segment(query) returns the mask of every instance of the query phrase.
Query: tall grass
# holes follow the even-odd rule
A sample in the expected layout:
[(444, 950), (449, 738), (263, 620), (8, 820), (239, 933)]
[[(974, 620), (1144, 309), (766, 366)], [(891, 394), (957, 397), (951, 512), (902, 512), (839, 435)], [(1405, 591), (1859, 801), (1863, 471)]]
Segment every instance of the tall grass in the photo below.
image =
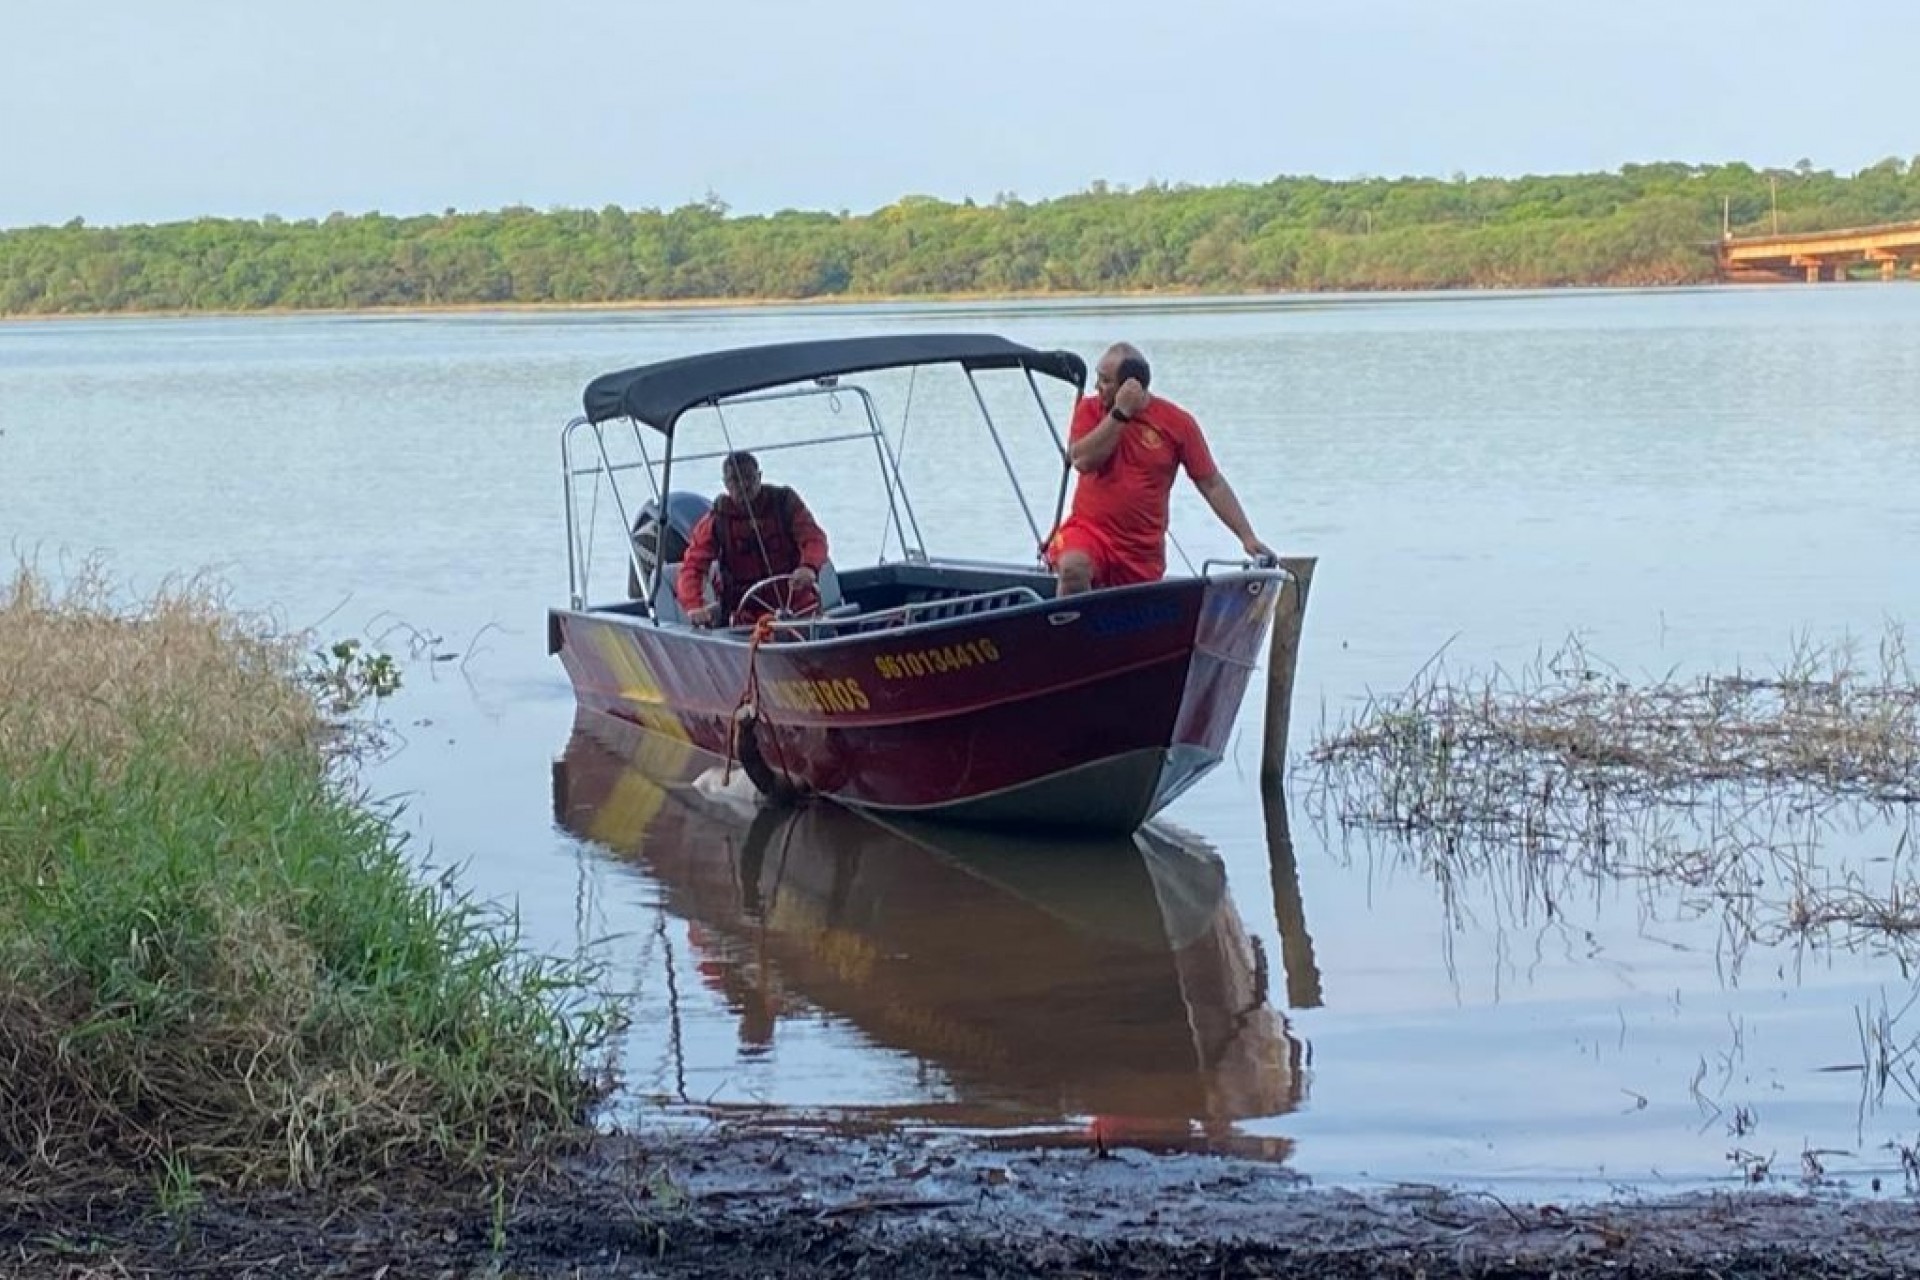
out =
[(400, 1166), (482, 1174), (578, 1135), (594, 1091), (586, 1068), (601, 1025), (587, 973), (522, 954), (511, 919), (461, 894), (450, 881), (422, 882), (385, 815), (362, 805), (324, 763), (328, 727), (301, 678), (301, 643), (237, 615), (200, 584), (175, 585), (134, 610), (116, 609), (103, 582), (88, 574), (58, 593), (24, 569), (0, 597), (0, 1176), (47, 1187), (110, 1175), (194, 1177), (236, 1186), (307, 1186), (354, 1181)]

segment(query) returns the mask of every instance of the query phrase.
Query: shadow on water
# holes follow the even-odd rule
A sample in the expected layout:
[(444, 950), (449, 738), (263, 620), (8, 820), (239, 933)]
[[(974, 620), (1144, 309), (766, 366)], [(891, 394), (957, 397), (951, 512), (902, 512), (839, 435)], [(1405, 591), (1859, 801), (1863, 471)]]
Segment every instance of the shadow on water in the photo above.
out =
[[(687, 922), (699, 977), (733, 1015), (741, 1057), (771, 1053), (783, 1021), (827, 1013), (849, 1021), (876, 1045), (911, 1056), (932, 1074), (925, 1101), (897, 1107), (835, 1109), (837, 1122), (926, 1123), (980, 1130), (1025, 1129), (1020, 1142), (1219, 1150), (1284, 1159), (1290, 1143), (1236, 1132), (1235, 1122), (1293, 1111), (1305, 1093), (1301, 1046), (1268, 1000), (1269, 960), (1232, 903), (1223, 862), (1200, 838), (1157, 823), (1128, 838), (1073, 842), (869, 818), (826, 802), (770, 808), (721, 786), (710, 758), (616, 720), (584, 711), (554, 775), (554, 815), (566, 830), (643, 869), (660, 886), (665, 910)], [(1319, 991), (1308, 950), (1287, 949), (1288, 986)], [(773, 1100), (755, 1118), (798, 1123)], [(1299, 919), (1297, 879), (1290, 910)]]

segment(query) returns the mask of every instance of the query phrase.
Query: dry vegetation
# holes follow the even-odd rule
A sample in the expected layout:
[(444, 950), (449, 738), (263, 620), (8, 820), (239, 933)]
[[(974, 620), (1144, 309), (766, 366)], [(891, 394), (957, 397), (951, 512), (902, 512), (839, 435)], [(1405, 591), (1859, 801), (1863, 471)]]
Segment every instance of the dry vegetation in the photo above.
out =
[[(1641, 877), (1666, 883), (1726, 911), (1735, 945), (1795, 935), (1900, 948), (1920, 927), (1920, 887), (1906, 866), (1907, 839), (1920, 793), (1920, 693), (1896, 629), (1864, 665), (1854, 647), (1803, 648), (1776, 674), (1731, 673), (1634, 681), (1593, 658), (1575, 642), (1521, 672), (1455, 676), (1436, 660), (1399, 694), (1372, 701), (1348, 722), (1321, 736), (1311, 751), (1313, 811), (1352, 834), (1387, 840), (1416, 858), (1446, 886), (1467, 875), (1485, 875), (1544, 905), (1582, 879)], [(1821, 847), (1837, 830), (1886, 843), (1887, 869), (1867, 885), (1858, 869), (1828, 864)]]
[(0, 761), (16, 772), (55, 752), (67, 751), (114, 775), (163, 733), (178, 764), (204, 769), (234, 758), (256, 758), (309, 748), (319, 739), (320, 714), (293, 677), (301, 660), (297, 637), (278, 636), (229, 610), (207, 582), (177, 583), (131, 611), (116, 608), (111, 583), (89, 567), (57, 592), (43, 579), (22, 568), (0, 598)]
[(584, 995), (589, 975), (521, 955), (508, 917), (463, 897), (445, 880), (424, 883), (383, 816), (359, 803), (327, 760), (334, 735), (301, 662), (305, 644), (235, 614), (204, 584), (181, 584), (126, 610), (97, 575), (82, 574), (61, 591), (24, 569), (0, 595), (0, 1187), (69, 1195), (83, 1185), (142, 1183), (183, 1204), (208, 1187), (334, 1186), (402, 1167), (481, 1175), (575, 1137), (593, 1093), (585, 1067), (603, 1015)]

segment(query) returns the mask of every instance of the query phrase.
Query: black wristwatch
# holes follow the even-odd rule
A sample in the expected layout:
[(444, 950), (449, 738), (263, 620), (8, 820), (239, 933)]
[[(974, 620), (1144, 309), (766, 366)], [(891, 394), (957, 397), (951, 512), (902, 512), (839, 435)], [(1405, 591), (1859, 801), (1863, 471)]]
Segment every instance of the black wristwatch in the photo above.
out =
[(1125, 412), (1116, 406), (1109, 410), (1110, 415), (1116, 420), (1124, 424), (1131, 421), (1131, 415)]

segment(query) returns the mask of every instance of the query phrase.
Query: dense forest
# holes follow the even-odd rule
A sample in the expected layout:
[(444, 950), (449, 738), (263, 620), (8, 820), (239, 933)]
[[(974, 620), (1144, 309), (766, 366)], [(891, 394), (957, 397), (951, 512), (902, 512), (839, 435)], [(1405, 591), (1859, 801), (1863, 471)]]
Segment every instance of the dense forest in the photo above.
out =
[(1351, 290), (1687, 283), (1712, 279), (1724, 217), (1736, 234), (1828, 228), (1920, 219), (1920, 160), (1889, 159), (1848, 177), (1800, 164), (1783, 170), (1670, 163), (1626, 166), (1616, 173), (1512, 178), (1277, 179), (1260, 184), (1118, 188), (1101, 183), (1071, 196), (1029, 203), (1007, 194), (986, 205), (911, 196), (871, 213), (785, 211), (769, 216), (733, 216), (717, 197), (671, 210), (529, 210), (398, 217), (371, 213), (302, 221), (215, 219), (147, 226), (91, 227), (83, 223), (0, 231), (0, 314), (576, 304), (705, 299), (807, 299), (924, 295)]

